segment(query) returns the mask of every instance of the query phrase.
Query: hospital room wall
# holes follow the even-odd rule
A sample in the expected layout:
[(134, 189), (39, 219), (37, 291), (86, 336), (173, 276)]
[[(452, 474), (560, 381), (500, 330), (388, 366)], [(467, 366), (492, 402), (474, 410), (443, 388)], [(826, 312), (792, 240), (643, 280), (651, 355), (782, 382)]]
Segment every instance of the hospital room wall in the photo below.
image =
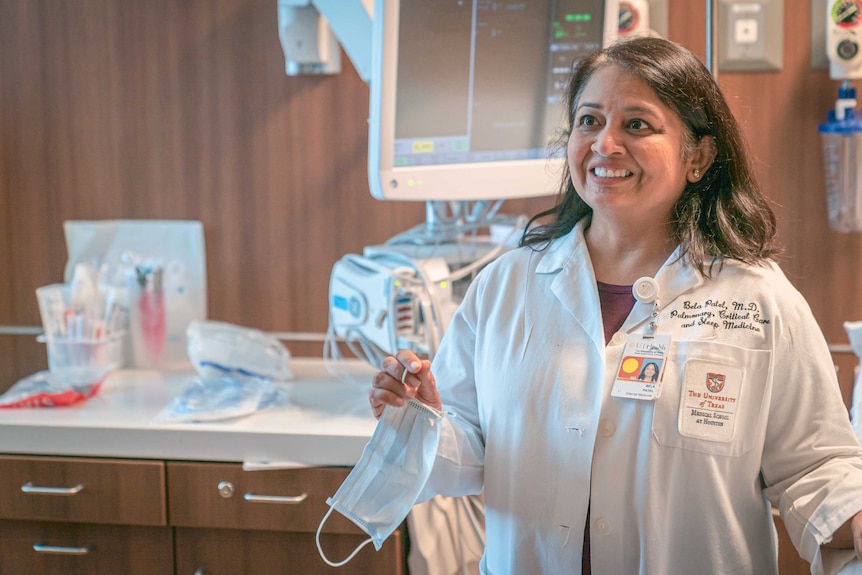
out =
[[(0, 325), (39, 325), (34, 288), (61, 280), (66, 259), (62, 222), (69, 219), (155, 218), (202, 220), (207, 244), (209, 317), (276, 331), (322, 332), (326, 329), (328, 277), (332, 264), (343, 254), (382, 240), (424, 217), (420, 205), (377, 203), (369, 194), (366, 175), (368, 89), (346, 60), (341, 75), (286, 77), (278, 35), (275, 2), (267, 0), (0, 0), (0, 200), (3, 240), (0, 244)], [(0, 386), (46, 365), (45, 350), (30, 337), (0, 336)], [(299, 354), (321, 354), (319, 342)]]
[[(783, 36), (783, 66), (780, 72), (739, 73), (719, 72), (719, 83), (742, 129), (750, 149), (758, 178), (777, 215), (780, 242), (785, 251), (778, 261), (790, 280), (805, 296), (828, 342), (835, 347), (846, 347), (848, 340), (842, 322), (862, 319), (862, 233), (839, 233), (831, 230), (827, 222), (823, 164), (818, 124), (826, 120), (827, 110), (833, 107), (840, 82), (830, 80), (827, 68), (812, 68), (811, 2), (785, 2)], [(671, 0), (669, 14), (669, 36), (705, 58), (705, 1)], [(849, 405), (857, 359), (851, 352), (833, 354), (845, 399)], [(817, 7), (824, 6), (823, 0), (814, 0)], [(824, 46), (815, 46), (813, 50), (823, 50)]]
[[(366, 179), (368, 90), (344, 56), (342, 73), (334, 76), (285, 76), (273, 0), (0, 0), (0, 301), (0, 326), (34, 326), (39, 324), (34, 288), (61, 280), (66, 257), (61, 222), (71, 219), (157, 218), (202, 220), (206, 233), (209, 317), (273, 331), (322, 333), (327, 325), (327, 294), (330, 269), (339, 256), (382, 241), (424, 219), (424, 205), (372, 200)], [(859, 289), (862, 236), (832, 233), (827, 227), (817, 124), (831, 105), (836, 86), (823, 70), (810, 69), (808, 3), (803, 10), (785, 10), (783, 70), (775, 73), (721, 73), (720, 80), (756, 156), (758, 174), (780, 217), (780, 237), (787, 250), (782, 263), (791, 279), (807, 297), (830, 343), (846, 343), (841, 322), (862, 317), (862, 296)], [(26, 374), (46, 367), (45, 349), (30, 335), (0, 335), (0, 390)], [(704, 2), (669, 0), (669, 37), (705, 54)], [(506, 203), (507, 213), (534, 212), (549, 205), (550, 199)], [(320, 355), (321, 343), (287, 343), (294, 355)], [(855, 357), (841, 355), (843, 384), (847, 395)]]

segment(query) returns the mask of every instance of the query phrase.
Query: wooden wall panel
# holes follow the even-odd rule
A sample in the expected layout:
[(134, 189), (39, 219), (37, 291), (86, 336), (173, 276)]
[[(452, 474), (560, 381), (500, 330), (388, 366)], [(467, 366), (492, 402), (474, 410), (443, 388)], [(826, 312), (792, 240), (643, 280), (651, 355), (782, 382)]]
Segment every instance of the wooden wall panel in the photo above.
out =
[[(379, 202), (370, 197), (366, 175), (368, 90), (344, 55), (341, 75), (286, 77), (277, 31), (276, 6), (269, 0), (0, 0), (0, 279), (0, 325), (39, 325), (34, 288), (61, 280), (66, 258), (61, 222), (70, 219), (153, 218), (202, 220), (207, 239), (209, 317), (273, 331), (324, 332), (327, 324), (327, 293), (331, 267), (340, 256), (382, 241), (424, 219), (423, 204)], [(33, 370), (34, 365), (46, 366), (44, 349), (10, 336), (0, 338), (0, 389)], [(536, 211), (547, 200), (512, 202), (505, 211)], [(288, 345), (297, 355), (320, 355), (321, 343)]]
[[(207, 244), (210, 317), (271, 330), (321, 332), (326, 328), (328, 278), (332, 264), (342, 255), (382, 241), (425, 217), (422, 204), (378, 202), (369, 196), (366, 178), (368, 90), (344, 56), (341, 75), (286, 77), (277, 33), (275, 9), (270, 0), (0, 0), (0, 308), (0, 325), (39, 325), (34, 288), (60, 280), (66, 257), (61, 224), (66, 219), (141, 218), (199, 219), (204, 222)], [(785, 11), (784, 69), (777, 73), (719, 73), (720, 82), (748, 138), (765, 191), (777, 206), (786, 273), (808, 299), (830, 342), (846, 343), (842, 321), (862, 317), (859, 277), (860, 234), (835, 234), (826, 224), (818, 125), (831, 105), (837, 85), (824, 70), (810, 70), (810, 26), (807, 9)], [(670, 37), (705, 56), (705, 3), (670, 0)], [(8, 382), (33, 367), (12, 345), (0, 345), (0, 381)], [(546, 201), (509, 202), (505, 212), (536, 212)], [(314, 343), (300, 353), (319, 353)]]
[[(779, 238), (785, 249), (780, 262), (788, 277), (807, 299), (828, 341), (840, 345), (848, 343), (843, 321), (862, 319), (862, 234), (833, 232), (827, 222), (823, 164), (818, 124), (826, 119), (827, 110), (833, 106), (840, 82), (830, 80), (826, 69), (812, 69), (810, 64), (811, 44), (810, 3), (784, 11), (784, 44), (783, 67), (780, 72), (726, 73), (719, 70), (719, 83), (741, 125), (753, 156), (758, 177), (778, 216)], [(705, 23), (705, 3), (685, 0), (670, 0), (669, 36), (704, 57), (706, 44)], [(855, 358), (851, 356), (837, 359), (842, 388), (849, 401)]]
[[(422, 205), (378, 202), (370, 197), (365, 176), (368, 90), (344, 57), (344, 72), (333, 77), (285, 76), (273, 8), (268, 0), (54, 0), (0, 0), (0, 215), (4, 224), (0, 249), (0, 325), (38, 325), (34, 288), (60, 279), (65, 259), (61, 222), (72, 218), (186, 218), (204, 221), (208, 248), (210, 316), (278, 331), (323, 331), (326, 321), (325, 288), (332, 263), (341, 255), (380, 241), (423, 219)], [(828, 80), (827, 71), (809, 69), (810, 33), (807, 10), (786, 10), (785, 15), (785, 55), (781, 73), (720, 73), (720, 82), (756, 155), (759, 176), (779, 215), (785, 270), (809, 300), (830, 342), (846, 342), (841, 321), (862, 316), (862, 297), (858, 296), (860, 234), (837, 234), (826, 226), (819, 138), (815, 128), (831, 104), (837, 84)], [(670, 37), (705, 55), (704, 2), (670, 1)], [(534, 211), (541, 202), (512, 202), (505, 211)], [(16, 376), (3, 358), (0, 379)]]

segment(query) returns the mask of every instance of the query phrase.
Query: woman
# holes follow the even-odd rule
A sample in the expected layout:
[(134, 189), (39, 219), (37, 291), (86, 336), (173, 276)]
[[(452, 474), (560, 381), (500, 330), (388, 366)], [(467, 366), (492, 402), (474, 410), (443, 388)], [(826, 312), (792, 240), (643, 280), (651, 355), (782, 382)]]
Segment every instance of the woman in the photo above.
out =
[(638, 377), (639, 380), (644, 381), (653, 382), (657, 382), (659, 373), (658, 369), (658, 365), (654, 362), (647, 362), (642, 369)]
[[(568, 92), (567, 172), (557, 206), (534, 219), (519, 248), (497, 259), (474, 281), (446, 333), (432, 365), (405, 350), (386, 360), (374, 380), (370, 401), (375, 414), (410, 397), (444, 410), (436, 461), (425, 491), (454, 496), (485, 492), (487, 542), (481, 570), (485, 573), (577, 573), (579, 568), (601, 574), (778, 573), (770, 504), (779, 510), (796, 549), (821, 572), (834, 572), (853, 558), (862, 527), (862, 453), (849, 424), (828, 349), (806, 303), (773, 262), (775, 219), (755, 182), (736, 123), (711, 75), (690, 52), (666, 40), (647, 38), (617, 44), (576, 63)], [(624, 353), (662, 359), (664, 371), (658, 396), (616, 381)]]

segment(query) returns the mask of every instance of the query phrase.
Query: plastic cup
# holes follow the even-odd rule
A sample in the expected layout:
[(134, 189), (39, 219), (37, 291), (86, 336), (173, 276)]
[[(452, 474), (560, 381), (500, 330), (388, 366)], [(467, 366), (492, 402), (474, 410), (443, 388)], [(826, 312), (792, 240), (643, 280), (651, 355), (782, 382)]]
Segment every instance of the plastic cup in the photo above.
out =
[(51, 373), (71, 384), (89, 384), (101, 381), (108, 372), (122, 366), (124, 357), (124, 330), (111, 331), (105, 319), (104, 304), (95, 298), (82, 302), (72, 302), (72, 290), (70, 284), (54, 284), (37, 288), (36, 292), (44, 333), (38, 340), (46, 343), (49, 369)]
[(108, 373), (121, 365), (123, 356), (123, 345), (122, 334), (115, 334), (101, 339), (76, 339), (49, 337), (41, 337), (47, 345), (49, 370), (58, 377), (69, 383), (77, 385), (95, 383), (101, 380)]

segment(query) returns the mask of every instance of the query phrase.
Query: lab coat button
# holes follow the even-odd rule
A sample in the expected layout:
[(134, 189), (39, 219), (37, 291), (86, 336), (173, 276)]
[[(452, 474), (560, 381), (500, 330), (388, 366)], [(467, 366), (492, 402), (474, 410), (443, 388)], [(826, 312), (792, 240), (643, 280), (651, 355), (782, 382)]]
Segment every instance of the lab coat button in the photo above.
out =
[(627, 341), (627, 333), (619, 331), (613, 335), (611, 339), (611, 343), (615, 345), (621, 345)]
[(594, 528), (596, 533), (602, 535), (607, 535), (611, 533), (611, 528), (609, 523), (604, 517), (596, 519)]
[(607, 419), (600, 421), (599, 430), (600, 434), (604, 437), (609, 437), (615, 433), (616, 427), (613, 421)]

